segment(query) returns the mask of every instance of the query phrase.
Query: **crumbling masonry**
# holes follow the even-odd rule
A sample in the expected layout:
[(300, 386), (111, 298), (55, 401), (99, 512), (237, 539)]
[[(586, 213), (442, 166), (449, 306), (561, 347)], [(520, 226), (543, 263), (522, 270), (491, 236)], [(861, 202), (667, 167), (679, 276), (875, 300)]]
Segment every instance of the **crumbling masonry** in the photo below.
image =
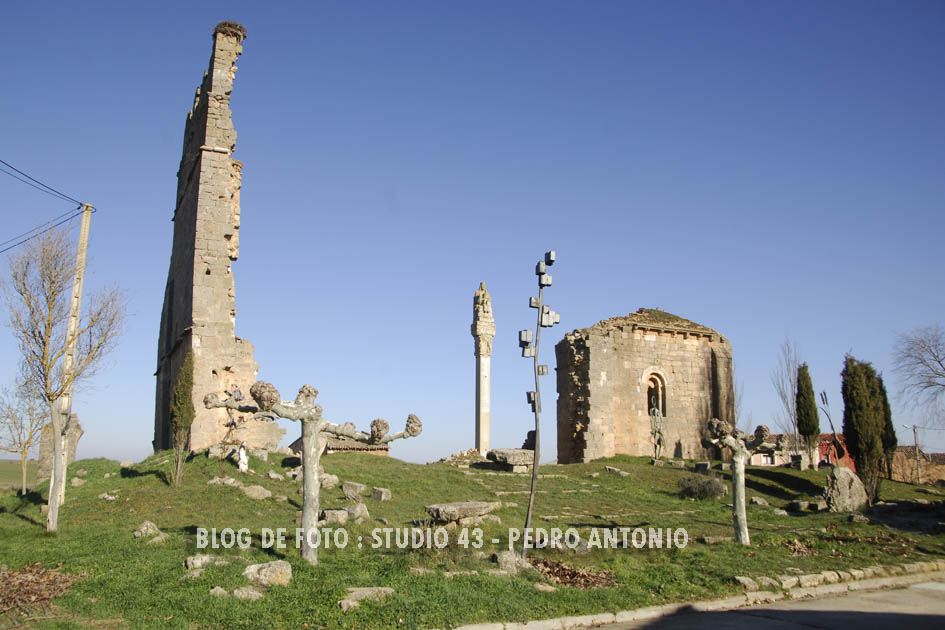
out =
[(688, 320), (659, 310), (641, 309), (631, 315), (603, 320), (594, 326), (569, 333), (556, 345), (558, 456), (559, 463), (584, 462), (617, 454), (652, 456), (654, 452), (650, 417), (655, 411), (662, 420), (663, 454), (673, 457), (702, 458), (714, 453), (703, 444), (708, 422), (712, 417), (734, 425), (734, 400), (731, 344), (716, 331)]
[[(251, 342), (235, 336), (235, 292), (231, 262), (237, 259), (239, 246), (241, 163), (231, 157), (236, 141), (229, 104), (238, 59), (246, 32), (241, 25), (223, 21), (214, 30), (214, 43), (208, 71), (197, 91), (185, 125), (183, 151), (178, 176), (172, 252), (162, 315), (158, 348), (154, 446), (156, 451), (172, 447), (169, 407), (178, 372), (188, 351), (194, 354), (194, 380), (193, 397), (196, 416), (191, 429), (190, 449), (198, 450), (220, 442), (226, 436), (228, 416), (224, 409), (206, 409), (202, 401), (205, 394), (238, 387), (247, 393), (258, 372)], [(259, 448), (275, 448), (285, 431), (276, 425), (248, 418), (229, 439)]]

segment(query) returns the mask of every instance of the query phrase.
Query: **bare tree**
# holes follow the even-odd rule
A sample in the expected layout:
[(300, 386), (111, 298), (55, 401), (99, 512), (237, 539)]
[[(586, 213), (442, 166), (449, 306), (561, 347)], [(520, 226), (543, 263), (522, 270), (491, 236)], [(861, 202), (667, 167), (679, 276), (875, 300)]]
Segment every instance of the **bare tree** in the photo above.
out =
[[(9, 309), (10, 325), (18, 342), (23, 364), (23, 385), (30, 396), (35, 397), (48, 407), (54, 438), (54, 461), (48, 500), (47, 531), (57, 531), (58, 509), (64, 499), (65, 477), (65, 451), (63, 442), (69, 419), (61, 413), (59, 402), (64, 395), (69, 395), (76, 383), (93, 375), (106, 355), (114, 346), (122, 331), (126, 311), (124, 294), (119, 289), (110, 289), (90, 296), (74, 337), (67, 340), (67, 322), (75, 272), (75, 252), (65, 231), (50, 230), (31, 241), (9, 259), (10, 279), (2, 284), (2, 289)], [(63, 368), (63, 360), (70, 345), (74, 347), (74, 367), (67, 376)]]
[(894, 368), (901, 380), (900, 395), (905, 399), (911, 398), (911, 402), (919, 406), (926, 405), (932, 407), (945, 403), (945, 328), (940, 323), (927, 327), (919, 328), (909, 333), (899, 334), (893, 353), (893, 362)]
[(38, 445), (42, 429), (48, 423), (48, 414), (41, 402), (30, 396), (21, 386), (12, 394), (8, 389), (0, 397), (0, 450), (20, 455), (21, 473), (21, 495), (25, 495), (27, 490), (27, 460), (31, 451)]
[(753, 436), (749, 437), (743, 432), (717, 419), (711, 419), (708, 426), (709, 441), (717, 446), (730, 448), (733, 454), (732, 469), (733, 516), (736, 542), (745, 545), (751, 545), (747, 523), (745, 484), (745, 467), (752, 453), (761, 448), (772, 448), (783, 449), (783, 435), (779, 438), (777, 443), (770, 442), (770, 430), (762, 424), (757, 427)]
[(301, 422), (302, 430), (303, 499), (302, 520), (303, 539), (301, 549), (302, 558), (313, 565), (317, 565), (318, 535), (316, 527), (318, 522), (320, 481), (318, 472), (320, 452), (318, 447), (320, 434), (326, 433), (349, 438), (368, 444), (385, 444), (398, 439), (418, 436), (422, 430), (422, 423), (414, 414), (408, 415), (405, 430), (388, 436), (389, 424), (383, 419), (372, 420), (370, 433), (359, 432), (352, 423), (334, 424), (322, 418), (322, 407), (314, 403), (318, 391), (310, 385), (302, 385), (294, 402), (282, 401), (279, 391), (271, 384), (258, 380), (251, 388), (250, 394), (257, 406), (242, 404), (242, 393), (237, 390), (229, 393), (227, 399), (222, 400), (214, 392), (204, 397), (205, 408), (225, 408), (254, 414), (257, 419), (273, 421), (278, 417)]
[(781, 345), (777, 364), (771, 374), (771, 380), (782, 406), (776, 418), (777, 426), (782, 433), (793, 435), (792, 450), (797, 454), (799, 441), (798, 434), (796, 404), (797, 378), (799, 363), (799, 353), (795, 342), (786, 336)]

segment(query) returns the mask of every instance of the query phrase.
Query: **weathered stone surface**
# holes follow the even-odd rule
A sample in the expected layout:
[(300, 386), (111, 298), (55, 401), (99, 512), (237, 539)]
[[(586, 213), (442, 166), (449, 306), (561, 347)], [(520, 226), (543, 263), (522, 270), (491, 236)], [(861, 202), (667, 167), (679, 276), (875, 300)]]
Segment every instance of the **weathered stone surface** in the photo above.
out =
[(158, 527), (152, 522), (146, 520), (140, 524), (138, 528), (134, 532), (134, 537), (151, 536), (157, 535), (161, 533)]
[(711, 465), (710, 462), (696, 462), (694, 465), (694, 471), (699, 474), (709, 474)]
[(797, 585), (799, 580), (797, 576), (787, 575), (783, 575), (778, 578), (780, 583), (781, 588), (785, 589), (785, 590), (793, 588)]
[(764, 498), (756, 496), (752, 496), (750, 499), (750, 503), (756, 505), (763, 506), (767, 506), (770, 504)]
[(557, 588), (549, 584), (537, 582), (533, 583), (533, 587), (537, 590), (541, 592), (556, 592)]
[(83, 477), (87, 475), (88, 474), (86, 470), (83, 468), (81, 468), (77, 470), (76, 469), (75, 474), (76, 476)]
[(169, 535), (163, 532), (155, 536), (148, 541), (148, 544), (162, 544), (169, 539)]
[(240, 600), (255, 601), (264, 597), (264, 593), (254, 586), (245, 586), (234, 589), (233, 596)]
[(262, 586), (286, 585), (291, 581), (292, 573), (291, 565), (287, 561), (281, 560), (271, 562), (251, 565), (247, 566), (243, 573), (244, 577)]
[(702, 543), (709, 545), (733, 542), (735, 537), (728, 536), (704, 536), (699, 539)]
[(198, 569), (208, 566), (213, 562), (214, 556), (207, 554), (198, 554), (196, 555), (190, 556), (185, 560), (184, 565), (189, 570)]
[(253, 485), (241, 488), (244, 494), (251, 499), (260, 500), (266, 499), (272, 496), (272, 492), (261, 486), (257, 485)]
[(779, 508), (777, 508), (772, 511), (772, 514), (780, 516), (788, 516), (788, 512), (786, 510)]
[(759, 590), (759, 586), (757, 582), (753, 579), (749, 577), (745, 576), (735, 576), (734, 580), (741, 585), (748, 591), (755, 591)]
[(673, 458), (704, 459), (714, 455), (702, 445), (708, 418), (716, 418), (734, 425), (734, 397), (731, 343), (716, 331), (662, 311), (642, 309), (625, 317), (615, 317), (569, 333), (555, 347), (557, 362), (557, 449), (559, 463), (583, 462), (620, 453), (652, 457), (654, 453), (649, 417), (652, 408), (659, 408), (663, 417), (663, 453)]
[(366, 506), (362, 503), (357, 503), (346, 507), (346, 511), (348, 514), (348, 519), (357, 523), (370, 519), (370, 515)]
[(497, 563), (500, 570), (508, 572), (511, 575), (515, 575), (521, 570), (534, 570), (534, 568), (527, 560), (522, 558), (520, 554), (510, 550), (506, 550), (492, 554), (492, 561)]
[(326, 524), (331, 524), (344, 525), (348, 522), (349, 514), (346, 509), (327, 509), (322, 512), (321, 518), (325, 520)]
[(805, 574), (798, 576), (799, 584), (802, 587), (807, 588), (821, 585), (824, 581), (824, 575), (817, 573), (819, 574)]
[(457, 521), (462, 518), (482, 516), (500, 507), (502, 503), (494, 502), (466, 501), (468, 502), (458, 502), (425, 506), (426, 510), (435, 521), (442, 523)]
[(117, 495), (112, 495), (106, 492), (104, 492), (99, 495), (98, 494), (98, 498), (106, 501), (113, 501), (117, 499)]
[(502, 464), (514, 466), (529, 466), (533, 465), (534, 459), (534, 451), (526, 449), (496, 449), (488, 451), (486, 455), (487, 459)]
[(214, 477), (207, 482), (207, 485), (220, 485), (236, 487), (242, 487), (243, 483), (237, 479), (232, 477)]
[(372, 587), (356, 588), (352, 587), (348, 589), (347, 596), (342, 600), (338, 602), (342, 610), (346, 612), (358, 607), (361, 601), (368, 600), (379, 601), (393, 594), (395, 589), (387, 587)]
[(279, 481), (285, 481), (284, 477), (280, 474), (270, 470), (267, 475), (269, 479)]
[(806, 511), (809, 509), (810, 503), (809, 501), (796, 500), (790, 502), (787, 508), (789, 511), (798, 512)]
[[(231, 264), (239, 256), (241, 163), (231, 157), (237, 141), (229, 106), (238, 57), (242, 51), (242, 37), (237, 31), (221, 30), (215, 33), (209, 66), (185, 122), (184, 143), (179, 169), (174, 217), (174, 235), (160, 327), (157, 354), (154, 448), (158, 451), (172, 446), (169, 406), (177, 376), (186, 354), (193, 353), (194, 363), (193, 401), (196, 415), (191, 428), (189, 449), (200, 450), (220, 442), (227, 434), (228, 415), (224, 409), (206, 409), (202, 402), (205, 394), (238, 388), (246, 395), (258, 372), (251, 343), (235, 335), (235, 287)], [(275, 449), (285, 433), (276, 423), (257, 420), (243, 413), (243, 421), (229, 436), (231, 443), (245, 443), (248, 448)]]
[(351, 481), (345, 481), (342, 485), (342, 491), (344, 495), (348, 500), (357, 501), (361, 500), (361, 494), (366, 490), (366, 486), (363, 484)]
[[(54, 449), (53, 438), (53, 429), (51, 424), (46, 424), (42, 429), (40, 435), (40, 445), (37, 463), (36, 477), (37, 483), (48, 480), (52, 474)], [(71, 414), (66, 433), (66, 466), (71, 465), (75, 458), (77, 444), (84, 432), (79, 423), (77, 414)]]
[(230, 595), (226, 590), (219, 586), (216, 586), (210, 590), (210, 595), (217, 597), (224, 597)]
[(322, 489), (330, 489), (335, 487), (339, 484), (339, 479), (337, 475), (324, 473), (324, 474), (319, 475), (319, 484)]
[(856, 512), (868, 501), (864, 486), (858, 477), (850, 469), (843, 467), (835, 467), (827, 478), (824, 497), (831, 512)]
[(828, 506), (825, 501), (812, 501), (808, 507), (809, 511), (817, 512), (826, 511)]
[(779, 589), (780, 585), (777, 581), (769, 577), (765, 576), (759, 576), (754, 579), (760, 587), (768, 589)]
[(391, 492), (388, 488), (374, 487), (372, 490), (372, 496), (374, 500), (381, 501), (387, 501), (391, 500), (392, 496)]
[(70, 485), (74, 487), (77, 487), (85, 484), (86, 482), (85, 480), (78, 477), (73, 477), (70, 481)]

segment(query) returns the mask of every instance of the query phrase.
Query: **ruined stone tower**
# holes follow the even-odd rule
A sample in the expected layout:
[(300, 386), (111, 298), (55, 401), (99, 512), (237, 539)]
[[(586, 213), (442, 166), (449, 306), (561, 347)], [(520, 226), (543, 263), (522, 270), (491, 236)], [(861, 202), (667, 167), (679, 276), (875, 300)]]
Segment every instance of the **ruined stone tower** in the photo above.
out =
[[(172, 447), (169, 407), (178, 372), (188, 352), (194, 352), (193, 402), (197, 413), (191, 429), (190, 448), (196, 451), (221, 441), (227, 432), (227, 414), (223, 409), (205, 410), (202, 400), (206, 394), (230, 389), (235, 385), (247, 394), (258, 372), (251, 343), (235, 336), (235, 287), (230, 263), (238, 258), (240, 213), (241, 162), (232, 158), (236, 140), (229, 104), (238, 58), (247, 31), (239, 24), (222, 21), (214, 30), (214, 43), (209, 65), (186, 120), (182, 156), (179, 168), (171, 259), (164, 299), (158, 347), (154, 445), (155, 451)], [(248, 419), (232, 438), (262, 448), (275, 448), (285, 431), (274, 424)]]
[(708, 419), (715, 418), (734, 424), (734, 396), (731, 343), (715, 330), (666, 312), (652, 309), (640, 309), (631, 315), (604, 320), (593, 326), (568, 333), (556, 346), (558, 399), (557, 403), (558, 463), (586, 462), (593, 459), (621, 454), (653, 456), (650, 415), (656, 410), (661, 419), (663, 435), (663, 454), (671, 457), (700, 458), (712, 454), (702, 445)]
[(491, 364), (492, 344), (496, 329), (492, 311), (491, 298), (483, 281), (474, 295), (474, 309), (471, 333), (474, 338), (474, 350), (476, 358), (476, 393), (475, 416), (475, 447), (483, 457), (490, 449)]

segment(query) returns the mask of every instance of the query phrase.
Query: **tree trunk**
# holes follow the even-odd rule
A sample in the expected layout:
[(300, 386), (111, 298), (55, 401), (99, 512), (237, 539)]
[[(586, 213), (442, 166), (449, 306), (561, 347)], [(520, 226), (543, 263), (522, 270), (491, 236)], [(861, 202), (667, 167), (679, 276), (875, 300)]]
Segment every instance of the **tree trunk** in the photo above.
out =
[(25, 496), (27, 489), (27, 461), (28, 451), (24, 449), (21, 452), (21, 496)]
[(745, 467), (748, 453), (743, 448), (733, 449), (732, 472), (733, 502), (733, 516), (736, 542), (745, 545), (750, 545), (749, 533), (747, 524), (745, 482)]
[(175, 446), (176, 464), (174, 478), (174, 486), (179, 487), (182, 474), (182, 471), (184, 444), (180, 443)]
[(320, 427), (320, 421), (310, 420), (302, 420), (302, 455), (303, 477), (303, 498), (301, 527), (303, 531), (303, 540), (301, 546), (302, 558), (312, 565), (318, 565), (318, 547), (313, 544), (314, 540), (310, 540), (310, 533), (317, 528), (319, 505), (320, 482), (318, 470), (320, 453), (318, 436)]
[(57, 532), (58, 522), (58, 513), (61, 502), (60, 497), (64, 494), (65, 470), (63, 457), (62, 420), (59, 410), (59, 406), (55, 400), (50, 406), (50, 420), (52, 432), (54, 452), (53, 457), (53, 466), (48, 495), (48, 508), (46, 529), (50, 532)]

